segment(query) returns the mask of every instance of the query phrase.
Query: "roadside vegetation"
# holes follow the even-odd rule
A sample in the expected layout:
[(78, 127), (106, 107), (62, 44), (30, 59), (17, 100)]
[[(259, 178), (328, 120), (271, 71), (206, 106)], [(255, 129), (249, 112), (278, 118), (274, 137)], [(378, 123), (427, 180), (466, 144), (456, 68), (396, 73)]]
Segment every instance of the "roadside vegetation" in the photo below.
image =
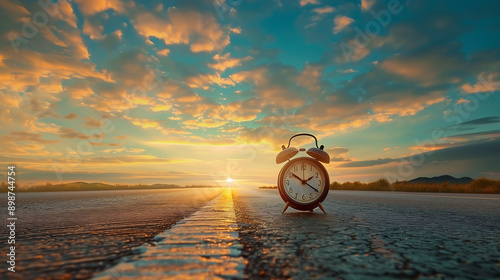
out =
[[(391, 183), (385, 179), (380, 179), (376, 181), (368, 183), (362, 183), (357, 181), (353, 182), (343, 182), (345, 183), (334, 182), (330, 184), (330, 190), (348, 190), (371, 191), (389, 191), (412, 192), (430, 192), (453, 193), (477, 193), (500, 194), (500, 180), (494, 180), (483, 178), (478, 178), (466, 184), (450, 184), (449, 182), (437, 183), (419, 183), (404, 181), (398, 181)], [(277, 186), (264, 186), (263, 189), (277, 188)]]
[(437, 183), (418, 183), (403, 181), (397, 181), (393, 183), (388, 182), (386, 179), (381, 179), (374, 182), (367, 183), (355, 182), (347, 182), (343, 183), (333, 182), (330, 186), (330, 190), (357, 190), (380, 191), (390, 191), (413, 192), (430, 192), (453, 193), (481, 193), (500, 194), (500, 180), (494, 180), (483, 178), (478, 178), (466, 184), (450, 184), (449, 182)]

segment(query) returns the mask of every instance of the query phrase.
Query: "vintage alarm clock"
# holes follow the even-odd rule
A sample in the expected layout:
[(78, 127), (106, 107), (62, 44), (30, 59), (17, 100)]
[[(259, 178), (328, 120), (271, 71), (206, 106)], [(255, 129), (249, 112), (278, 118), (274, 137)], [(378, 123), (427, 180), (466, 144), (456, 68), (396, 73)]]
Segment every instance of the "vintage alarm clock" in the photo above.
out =
[[(292, 136), (289, 140), (288, 147), (282, 146), (282, 151), (276, 156), (276, 163), (279, 164), (288, 161), (281, 170), (278, 176), (278, 188), (280, 196), (286, 204), (282, 212), (284, 213), (289, 206), (295, 209), (305, 211), (311, 211), (318, 206), (326, 215), (325, 210), (321, 204), (327, 196), (329, 189), (329, 176), (326, 169), (321, 163), (330, 163), (330, 156), (324, 150), (324, 145), (318, 146), (318, 141), (314, 135), (306, 133), (301, 133)], [(291, 140), (299, 136), (309, 136), (315, 138), (316, 148), (309, 148), (306, 153), (311, 157), (300, 157), (290, 160), (300, 151), (296, 147), (290, 147)], [(306, 149), (299, 149), (304, 152)]]

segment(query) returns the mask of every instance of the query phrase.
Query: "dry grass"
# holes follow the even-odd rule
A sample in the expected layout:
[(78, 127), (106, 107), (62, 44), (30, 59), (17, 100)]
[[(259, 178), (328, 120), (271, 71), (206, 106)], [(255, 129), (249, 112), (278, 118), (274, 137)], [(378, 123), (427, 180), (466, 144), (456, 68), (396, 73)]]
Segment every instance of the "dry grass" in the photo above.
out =
[(450, 184), (446, 182), (438, 184), (431, 184), (409, 183), (407, 181), (390, 183), (385, 179), (380, 179), (374, 182), (366, 183), (362, 183), (357, 181), (353, 182), (347, 182), (343, 183), (333, 182), (330, 186), (330, 190), (357, 190), (380, 191), (391, 191), (414, 192), (431, 192), (454, 193), (479, 193), (500, 194), (500, 180), (492, 180), (484, 178), (478, 178), (467, 184)]

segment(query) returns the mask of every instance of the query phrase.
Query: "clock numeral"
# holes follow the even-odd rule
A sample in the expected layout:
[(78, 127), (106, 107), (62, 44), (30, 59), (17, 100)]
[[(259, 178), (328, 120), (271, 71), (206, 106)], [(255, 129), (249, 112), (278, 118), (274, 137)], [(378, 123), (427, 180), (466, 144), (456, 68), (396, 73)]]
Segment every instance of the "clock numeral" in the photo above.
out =
[(304, 163), (302, 164), (301, 165), (301, 170), (306, 170), (306, 164)]
[(295, 165), (294, 167), (294, 171), (297, 172), (298, 170), (298, 165)]
[(316, 178), (320, 177), (319, 176), (319, 173), (317, 171), (316, 173)]
[(289, 180), (287, 180), (286, 183), (287, 187), (290, 183)]
[(313, 193), (310, 193), (309, 195), (310, 199), (313, 199), (314, 198)]
[(321, 180), (318, 180), (318, 186), (321, 186)]
[(303, 194), (302, 196), (302, 200), (306, 200), (307, 199), (306, 194)]
[(295, 199), (297, 199), (298, 193), (295, 193)]
[(291, 172), (289, 174), (289, 178), (293, 178), (293, 176)]
[(313, 167), (311, 163), (310, 168), (311, 166), (310, 171), (313, 171)]
[(293, 191), (292, 187), (290, 186), (288, 190), (289, 193), (292, 193)]

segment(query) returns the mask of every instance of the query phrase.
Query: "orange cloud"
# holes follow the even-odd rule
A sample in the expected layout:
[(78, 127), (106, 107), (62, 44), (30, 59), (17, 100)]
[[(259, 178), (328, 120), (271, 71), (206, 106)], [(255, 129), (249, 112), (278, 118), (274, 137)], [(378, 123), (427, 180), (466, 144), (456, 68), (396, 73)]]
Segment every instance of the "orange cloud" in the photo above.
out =
[(227, 69), (239, 66), (244, 62), (253, 59), (249, 56), (242, 58), (232, 58), (230, 57), (230, 53), (226, 53), (225, 55), (220, 55), (218, 54), (214, 55), (213, 59), (217, 62), (216, 63), (207, 65), (211, 68), (222, 72), (223, 72)]
[(486, 73), (481, 73), (478, 77), (478, 82), (474, 84), (467, 83), (467, 84), (462, 85), (461, 90), (462, 88), (463, 92), (468, 94), (477, 93), (492, 92), (500, 90), (500, 73), (491, 73), (487, 75)]
[(375, 0), (361, 0), (361, 7), (362, 11), (367, 11), (375, 4)]
[(299, 75), (296, 79), (298, 85), (302, 86), (310, 90), (311, 91), (318, 91), (321, 89), (321, 85), (319, 83), (321, 77), (323, 73), (323, 67), (321, 66), (316, 66), (308, 64), (307, 64)]
[(157, 50), (157, 54), (161, 56), (169, 56), (167, 55), (171, 52), (170, 51), (169, 49), (163, 49), (158, 51)]
[(103, 122), (90, 116), (88, 116), (86, 117), (87, 121), (86, 120), (85, 125), (92, 127), (101, 127), (103, 126)]
[(19, 95), (1, 94), (0, 97), (0, 105), (1, 107), (12, 108), (19, 108), (19, 106), (22, 100), (21, 96)]
[(336, 34), (340, 32), (355, 21), (351, 18), (346, 16), (339, 15), (334, 18), (334, 22), (335, 26), (333, 30), (333, 33)]
[(196, 129), (200, 127), (207, 128), (213, 128), (222, 126), (226, 124), (227, 122), (222, 120), (206, 119), (199, 120), (191, 119), (192, 120), (187, 120), (183, 122), (188, 128)]
[(99, 39), (103, 39), (105, 37), (103, 34), (104, 30), (104, 26), (100, 23), (96, 21), (90, 21), (89, 19), (85, 19), (82, 30), (83, 34), (87, 35), (93, 40)]
[(118, 13), (125, 13), (125, 7), (121, 1), (119, 0), (74, 0), (79, 6), (80, 11), (86, 16), (90, 16), (107, 10), (113, 10)]
[(314, 12), (320, 15), (325, 14), (331, 13), (334, 12), (335, 9), (333, 7), (327, 6), (323, 6), (325, 7), (321, 7), (313, 9)]
[(219, 73), (212, 74), (208, 73), (204, 74), (200, 74), (196, 76), (192, 76), (185, 79), (185, 84), (193, 88), (202, 88), (206, 90), (210, 89), (209, 85), (216, 84), (222, 87), (224, 87), (228, 85), (233, 86), (235, 85), (234, 81), (230, 78), (225, 78), (221, 77)]
[(190, 44), (190, 48), (192, 52), (209, 52), (217, 50), (221, 50), (230, 43), (230, 38), (227, 31), (223, 30), (219, 24), (212, 15), (204, 15), (194, 11), (180, 11), (174, 8), (169, 8), (166, 15), (167, 20), (159, 15), (149, 12), (145, 12), (139, 13), (134, 17), (133, 22), (134, 26), (139, 34), (147, 38), (154, 37), (161, 39), (168, 45), (183, 44)]
[(257, 118), (257, 114), (261, 112), (264, 104), (262, 100), (255, 98), (245, 100), (241, 101), (234, 101), (227, 104), (224, 108), (223, 119), (230, 120), (236, 122), (243, 122), (255, 120)]
[(293, 131), (286, 129), (274, 127), (264, 126), (256, 128), (249, 128), (245, 127), (239, 131), (238, 138), (242, 141), (248, 143), (258, 143), (265, 142), (270, 144), (276, 150), (280, 150), (282, 145), (288, 143), (288, 139), (295, 134)]
[(18, 131), (16, 132), (12, 132), (9, 134), (2, 137), (3, 139), (15, 142), (20, 142), (24, 141), (29, 142), (34, 142), (44, 144), (52, 144), (60, 142), (59, 140), (47, 140), (43, 139), (41, 134), (22, 131)]
[(317, 0), (300, 0), (300, 5), (301, 7), (309, 4), (315, 4), (313, 5), (319, 4), (319, 1)]

